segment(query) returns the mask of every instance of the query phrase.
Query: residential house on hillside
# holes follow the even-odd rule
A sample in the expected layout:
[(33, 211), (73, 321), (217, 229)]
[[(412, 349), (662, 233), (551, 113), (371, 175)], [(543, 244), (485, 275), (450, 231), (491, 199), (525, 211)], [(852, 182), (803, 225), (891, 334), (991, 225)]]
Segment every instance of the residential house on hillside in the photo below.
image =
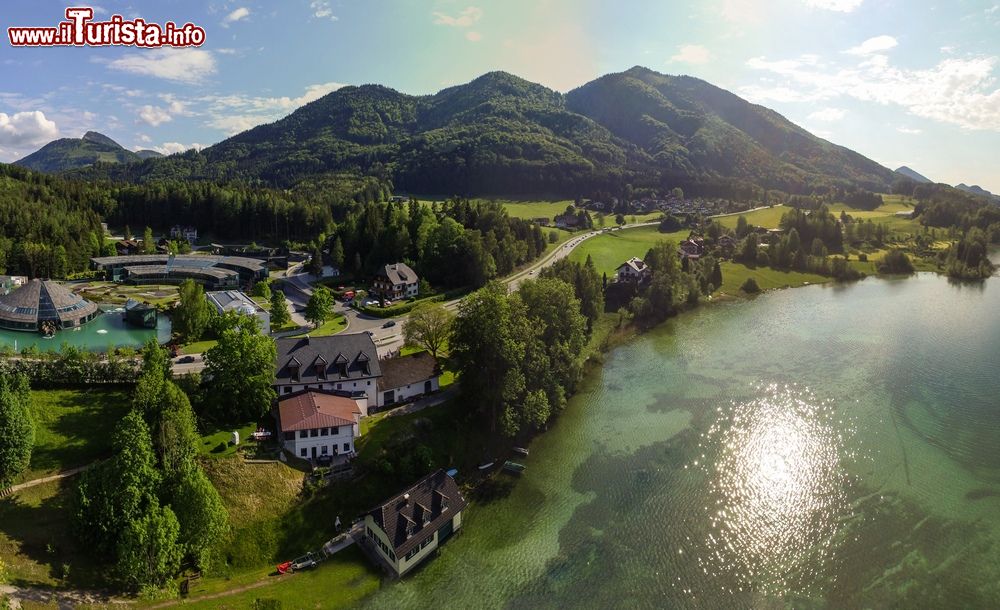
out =
[(368, 333), (342, 334), (325, 337), (292, 337), (276, 339), (275, 388), (280, 398), (301, 390), (312, 389), (331, 390), (366, 396), (365, 407), (362, 415), (367, 415), (367, 408), (378, 404), (378, 380), (382, 374), (376, 346)]
[(142, 247), (139, 241), (134, 239), (123, 239), (115, 243), (116, 254), (120, 256), (135, 255), (142, 251)]
[(554, 217), (555, 226), (564, 229), (574, 229), (582, 227), (584, 223), (583, 219), (574, 213), (564, 213)]
[(194, 245), (198, 239), (198, 232), (196, 228), (189, 226), (174, 225), (170, 230), (170, 237), (173, 239), (184, 239), (190, 244)]
[(419, 279), (416, 273), (405, 263), (397, 263), (384, 266), (375, 277), (373, 283), (373, 290), (385, 299), (394, 300), (417, 297), (419, 293)]
[(735, 251), (738, 244), (736, 239), (732, 236), (727, 234), (728, 235), (723, 235), (719, 238), (717, 243), (723, 252), (728, 255)]
[(0, 275), (0, 296), (8, 294), (27, 283), (28, 278), (25, 276)]
[(341, 456), (351, 457), (355, 450), (355, 441), (360, 435), (360, 419), (366, 407), (364, 397), (353, 398), (329, 391), (309, 389), (281, 396), (274, 411), (278, 427), (278, 438), (283, 448), (298, 457), (315, 461), (323, 456), (328, 456), (332, 459)]
[(241, 314), (255, 317), (259, 320), (261, 332), (266, 335), (270, 333), (270, 313), (265, 310), (246, 294), (237, 290), (227, 290), (223, 291), (212, 291), (205, 294), (206, 299), (219, 315), (229, 311), (234, 311)]
[(619, 282), (632, 282), (641, 283), (651, 279), (651, 270), (642, 259), (636, 257), (632, 257), (616, 269), (616, 280)]
[(362, 547), (380, 563), (398, 577), (404, 575), (426, 559), (453, 534), (461, 529), (462, 513), (467, 503), (453, 478), (442, 470), (438, 470), (382, 504), (370, 510), (364, 517), (365, 537)]
[(700, 238), (690, 238), (680, 243), (678, 253), (681, 258), (695, 259), (696, 260), (704, 254), (704, 240)]
[(440, 390), (440, 372), (437, 360), (427, 352), (420, 352), (415, 354), (386, 359), (381, 361), (382, 377), (377, 381), (379, 397), (378, 407), (382, 408), (401, 403), (407, 402), (419, 396), (428, 394)]

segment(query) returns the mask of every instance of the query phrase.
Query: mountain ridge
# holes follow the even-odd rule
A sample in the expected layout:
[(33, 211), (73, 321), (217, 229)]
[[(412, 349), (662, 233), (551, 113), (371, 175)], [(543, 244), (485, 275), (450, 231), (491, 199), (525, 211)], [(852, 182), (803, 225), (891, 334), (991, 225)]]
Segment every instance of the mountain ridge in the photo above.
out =
[(894, 172), (855, 152), (814, 136), (777, 113), (695, 77), (664, 75), (637, 65), (627, 71), (605, 75), (565, 94), (506, 72), (494, 71), (429, 95), (410, 95), (382, 85), (346, 86), (301, 107), (282, 119), (244, 131), (203, 150), (145, 162), (101, 167), (95, 174), (136, 182), (167, 178), (224, 180), (236, 179), (284, 188), (350, 177), (373, 176), (407, 192), (514, 195), (549, 193), (571, 197), (596, 191), (619, 191), (626, 185), (657, 189), (679, 187), (747, 192), (767, 188), (798, 194), (850, 189), (885, 190), (893, 181)]
[(158, 152), (149, 150), (138, 153), (128, 150), (109, 137), (96, 131), (88, 131), (80, 138), (61, 138), (48, 143), (36, 151), (12, 163), (38, 172), (57, 173), (91, 166), (96, 163), (129, 163), (162, 156)]

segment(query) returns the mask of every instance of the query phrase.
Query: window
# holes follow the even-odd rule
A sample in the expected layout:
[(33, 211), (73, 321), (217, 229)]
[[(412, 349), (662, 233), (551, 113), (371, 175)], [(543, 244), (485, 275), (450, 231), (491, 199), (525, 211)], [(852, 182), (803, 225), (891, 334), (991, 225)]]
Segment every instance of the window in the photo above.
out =
[(339, 434), (339, 427), (332, 427), (331, 429), (331, 433), (332, 435), (336, 435)]
[(339, 390), (342, 389), (342, 384), (338, 383), (335, 388)]
[(290, 441), (295, 439), (295, 435), (294, 432), (285, 432), (284, 435), (284, 440), (286, 440)]
[(284, 394), (288, 394), (291, 393), (292, 389), (290, 386), (284, 386), (283, 388), (283, 392)]
[(321, 450), (321, 454), (323, 455), (327, 455), (328, 453), (328, 446), (322, 446)]
[(429, 545), (434, 540), (434, 536), (432, 535), (422, 542), (420, 546), (421, 549)]
[(305, 438), (307, 438), (308, 434), (309, 433), (305, 430), (300, 430), (299, 433), (299, 437), (300, 439)]
[(345, 363), (339, 365), (339, 373), (340, 377), (347, 377), (348, 375), (348, 365)]
[(343, 449), (345, 452), (349, 452), (350, 450), (350, 443), (344, 443), (343, 445)]
[(307, 452), (306, 448), (301, 448), (300, 451), (300, 456), (304, 458), (307, 457)]
[(422, 547), (418, 545), (406, 554), (405, 558), (406, 562), (410, 560), (418, 554)]
[(299, 366), (296, 364), (290, 364), (288, 367), (291, 380), (296, 382), (300, 380), (299, 373)]
[(312, 437), (317, 437), (319, 432), (319, 430), (317, 429), (310, 429), (309, 432), (309, 436)]
[(315, 372), (318, 379), (326, 379), (326, 368), (324, 364), (316, 364), (315, 368)]
[(329, 428), (322, 428), (320, 432), (320, 436), (328, 436), (329, 432)]

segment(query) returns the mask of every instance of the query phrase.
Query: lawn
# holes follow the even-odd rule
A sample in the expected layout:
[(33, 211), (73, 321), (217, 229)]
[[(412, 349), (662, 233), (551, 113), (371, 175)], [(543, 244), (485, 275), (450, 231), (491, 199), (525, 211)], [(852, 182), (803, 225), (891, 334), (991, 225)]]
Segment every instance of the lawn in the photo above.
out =
[(380, 575), (356, 547), (348, 547), (315, 569), (291, 575), (272, 576), (273, 568), (263, 569), (255, 573), (251, 582), (268, 578), (272, 583), (233, 595), (198, 601), (199, 587), (192, 587), (192, 599), (185, 603), (183, 607), (198, 609), (247, 609), (257, 600), (278, 600), (283, 608), (343, 608), (356, 607), (361, 600), (377, 591), (381, 582)]
[(22, 481), (37, 479), (68, 469), (88, 464), (109, 454), (111, 435), (117, 422), (129, 411), (130, 397), (126, 390), (90, 388), (86, 389), (32, 390), (32, 413), (36, 426), (36, 439), (28, 471), (21, 476)]
[(570, 259), (583, 263), (588, 255), (592, 257), (598, 273), (607, 273), (609, 278), (621, 264), (632, 257), (643, 258), (653, 245), (661, 241), (671, 241), (678, 243), (687, 237), (689, 233), (687, 229), (672, 233), (660, 233), (657, 226), (644, 226), (608, 232), (589, 238), (575, 248), (570, 255)]
[(201, 354), (216, 346), (218, 341), (213, 339), (211, 340), (204, 340), (190, 343), (180, 346), (180, 353), (187, 355), (192, 354)]
[(740, 288), (748, 278), (753, 277), (762, 291), (778, 288), (801, 286), (807, 283), (816, 284), (828, 282), (831, 278), (809, 273), (793, 271), (781, 271), (766, 267), (751, 268), (739, 263), (724, 261), (720, 263), (724, 280), (718, 292), (732, 295), (740, 294)]
[[(218, 458), (231, 456), (236, 453), (237, 447), (229, 444), (233, 431), (238, 431), (240, 436), (241, 443), (249, 439), (249, 435), (255, 431), (257, 427), (256, 421), (221, 430), (211, 432), (201, 437), (201, 442), (199, 446), (199, 454), (205, 457)], [(225, 448), (219, 448), (224, 444)]]
[(347, 319), (342, 313), (335, 313), (333, 318), (325, 322), (317, 328), (305, 327), (302, 332), (292, 336), (301, 336), (307, 334), (312, 337), (319, 337), (330, 336), (338, 333), (347, 328)]
[(568, 205), (574, 204), (572, 200), (559, 200), (557, 201), (502, 201), (501, 203), (511, 217), (529, 220), (537, 218), (547, 218), (551, 220), (557, 215), (564, 213)]
[(76, 479), (64, 479), (31, 487), (0, 500), (0, 558), (7, 567), (9, 583), (14, 585), (50, 587), (65, 586), (91, 588), (100, 584), (99, 575), (87, 557), (79, 555), (71, 536), (69, 519)]
[(724, 227), (735, 229), (740, 215), (744, 216), (749, 224), (766, 228), (777, 228), (780, 223), (781, 217), (791, 209), (783, 205), (778, 205), (771, 207), (744, 213), (730, 214), (719, 217), (718, 220)]
[(72, 283), (67, 285), (75, 292), (88, 299), (97, 303), (123, 305), (130, 298), (140, 301), (147, 302), (162, 308), (166, 308), (178, 300), (178, 287), (173, 285), (133, 285), (119, 284), (106, 281), (91, 281), (80, 283)]

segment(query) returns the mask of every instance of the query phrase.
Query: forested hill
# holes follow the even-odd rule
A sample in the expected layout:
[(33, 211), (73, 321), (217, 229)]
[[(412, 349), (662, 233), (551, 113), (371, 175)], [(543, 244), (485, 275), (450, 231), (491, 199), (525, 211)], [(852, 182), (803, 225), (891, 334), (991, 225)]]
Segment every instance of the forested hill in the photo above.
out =
[(887, 190), (894, 173), (857, 153), (815, 137), (777, 114), (698, 79), (663, 75), (638, 66), (621, 74), (607, 75), (565, 95), (499, 71), (428, 96), (410, 96), (379, 85), (347, 86), (301, 108), (282, 120), (249, 130), (202, 151), (121, 166), (102, 166), (87, 173), (135, 182), (163, 179), (237, 180), (285, 188), (298, 185), (315, 186), (365, 175), (392, 182), (396, 191), (480, 195), (555, 194), (570, 197), (604, 191), (619, 194), (626, 184), (663, 190), (679, 186), (694, 194), (740, 194), (762, 187), (793, 193), (825, 192), (835, 189)]
[(127, 163), (162, 156), (158, 153), (150, 150), (135, 152), (129, 151), (110, 138), (102, 134), (90, 131), (81, 138), (63, 138), (49, 143), (37, 151), (15, 162), (15, 164), (38, 171), (53, 173), (89, 166), (99, 162), (106, 163)]

